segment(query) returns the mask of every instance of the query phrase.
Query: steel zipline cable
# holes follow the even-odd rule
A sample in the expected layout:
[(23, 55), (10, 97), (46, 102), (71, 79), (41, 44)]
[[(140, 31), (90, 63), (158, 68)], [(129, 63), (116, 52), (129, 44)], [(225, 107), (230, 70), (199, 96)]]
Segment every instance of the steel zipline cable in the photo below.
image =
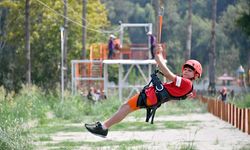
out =
[(68, 17), (67, 17), (53, 9), (43, 2), (39, 0), (36, 0), (36, 1), (51, 11), (55, 14), (62, 17), (75, 24), (88, 30), (89, 30), (103, 34), (108, 34), (118, 32), (120, 31), (120, 28), (119, 27), (112, 31), (98, 30), (90, 28), (89, 28), (86, 26), (84, 26), (80, 23), (71, 19)]
[[(119, 32), (120, 31), (120, 27), (117, 27), (116, 29), (108, 31), (109, 30), (100, 30), (101, 32), (106, 33), (112, 33)], [(77, 13), (73, 8), (69, 6), (69, 2), (67, 5), (65, 3), (64, 0), (61, 0), (61, 2), (65, 5), (66, 5), (66, 7), (75, 14), (78, 15), (80, 14), (77, 14)], [(94, 26), (90, 24), (89, 23), (86, 19), (82, 18), (82, 16), (80, 16), (81, 20), (86, 22), (87, 25), (86, 26), (88, 29), (88, 26)]]

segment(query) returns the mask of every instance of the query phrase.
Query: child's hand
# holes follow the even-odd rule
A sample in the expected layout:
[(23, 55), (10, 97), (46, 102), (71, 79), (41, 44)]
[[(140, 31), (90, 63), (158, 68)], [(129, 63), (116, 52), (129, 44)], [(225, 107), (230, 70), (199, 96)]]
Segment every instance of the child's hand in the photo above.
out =
[(156, 46), (155, 53), (158, 54), (162, 53), (163, 51), (162, 45), (161, 44), (157, 44)]
[(187, 98), (191, 99), (192, 97), (193, 99), (193, 93), (192, 92), (188, 94), (187, 93)]
[(196, 97), (196, 91), (192, 91), (191, 93), (187, 94), (187, 98), (191, 99)]

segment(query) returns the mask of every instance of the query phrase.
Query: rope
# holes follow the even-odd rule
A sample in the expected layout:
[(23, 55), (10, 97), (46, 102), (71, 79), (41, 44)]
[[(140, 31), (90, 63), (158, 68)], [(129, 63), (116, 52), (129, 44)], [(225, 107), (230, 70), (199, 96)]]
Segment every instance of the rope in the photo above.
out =
[(162, 29), (163, 18), (164, 8), (162, 7), (159, 8), (158, 16), (158, 20), (157, 33), (157, 43), (161, 43), (161, 39)]

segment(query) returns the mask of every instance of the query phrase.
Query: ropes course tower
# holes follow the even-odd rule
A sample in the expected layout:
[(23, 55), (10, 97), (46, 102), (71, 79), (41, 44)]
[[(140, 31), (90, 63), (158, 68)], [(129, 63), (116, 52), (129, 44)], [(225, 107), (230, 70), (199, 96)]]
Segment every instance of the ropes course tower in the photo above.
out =
[[(90, 45), (89, 50), (89, 59), (85, 60), (72, 60), (71, 65), (72, 93), (81, 93), (86, 96), (88, 91), (91, 87), (93, 87), (103, 94), (109, 97), (115, 93), (118, 93), (119, 100), (122, 100), (140, 91), (146, 83), (148, 83), (150, 79), (150, 75), (156, 64), (155, 60), (151, 59), (150, 46), (150, 40), (145, 36), (147, 43), (137, 44), (132, 43), (129, 45), (125, 45), (124, 40), (125, 28), (145, 28), (147, 32), (150, 31), (152, 32), (152, 23), (138, 24), (125, 24), (121, 23), (120, 26), (120, 32), (119, 39), (115, 39), (116, 49), (114, 55), (112, 59), (107, 59), (108, 53), (108, 47), (107, 43), (95, 44)], [(111, 80), (111, 74), (116, 76), (116, 82)], [(109, 68), (114, 68), (111, 73)]]

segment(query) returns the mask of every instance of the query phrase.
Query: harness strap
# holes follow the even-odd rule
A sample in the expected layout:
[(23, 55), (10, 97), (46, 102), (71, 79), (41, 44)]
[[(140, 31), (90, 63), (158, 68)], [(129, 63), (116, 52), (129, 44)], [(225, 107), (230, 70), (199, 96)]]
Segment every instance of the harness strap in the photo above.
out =
[(157, 105), (146, 108), (147, 113), (146, 114), (146, 122), (149, 122), (150, 117), (151, 119), (151, 123), (152, 125), (154, 121), (154, 117), (157, 109), (162, 105), (160, 104), (158, 105)]
[[(156, 70), (152, 75), (151, 73), (151, 78), (152, 78), (150, 82), (146, 85), (140, 93), (140, 94), (137, 101), (137, 106), (141, 108), (146, 108), (146, 122), (150, 122), (149, 121), (151, 117), (151, 124), (153, 124), (154, 120), (154, 118), (156, 111), (161, 105), (161, 104), (166, 102), (172, 99), (173, 100), (182, 100), (186, 98), (187, 97), (186, 95), (192, 92), (193, 88), (193, 85), (189, 92), (183, 96), (179, 97), (175, 97), (169, 94), (169, 93), (164, 87), (162, 83), (158, 77), (157, 75), (158, 71)], [(145, 93), (145, 90), (149, 87), (151, 83), (152, 83), (155, 89), (155, 91), (157, 98), (157, 102), (155, 105), (151, 106), (147, 106), (147, 101), (146, 103), (147, 97)]]
[[(149, 122), (150, 117), (151, 118), (151, 124), (153, 124), (153, 120), (154, 120), (155, 113), (157, 109), (157, 107), (153, 107), (153, 108), (148, 108), (146, 110), (147, 111), (147, 114), (146, 114), (146, 122)], [(152, 118), (151, 117), (152, 117)]]

